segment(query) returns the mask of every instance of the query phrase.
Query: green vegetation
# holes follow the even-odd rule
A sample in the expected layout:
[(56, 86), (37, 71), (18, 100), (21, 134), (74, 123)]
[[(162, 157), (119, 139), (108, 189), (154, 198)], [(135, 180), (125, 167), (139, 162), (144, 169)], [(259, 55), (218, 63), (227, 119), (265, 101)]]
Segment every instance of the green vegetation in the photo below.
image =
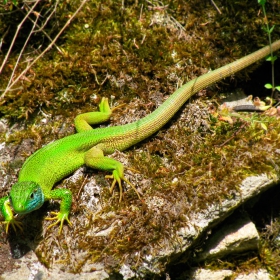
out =
[[(266, 14), (265, 3), (266, 5), (266, 0), (258, 0), (258, 2), (262, 7), (263, 12), (264, 16), (264, 20), (265, 26), (264, 24), (264, 29), (268, 36), (269, 43), (270, 47), (272, 43), (271, 34), (273, 31), (275, 27), (275, 25), (273, 25), (270, 27), (268, 19)], [(274, 56), (272, 50), (270, 56), (266, 60), (271, 62), (272, 72), (272, 81), (271, 85), (270, 83), (265, 84), (265, 88), (270, 89), (272, 89), (272, 96), (273, 98), (275, 89), (279, 91), (280, 91), (280, 86), (275, 86), (275, 82), (274, 67), (274, 63), (277, 58), (277, 56)]]
[(5, 5), (10, 3), (16, 6), (18, 5), (18, 1), (17, 0), (13, 0), (9, 1), (10, 0), (3, 0), (3, 4), (5, 4)]
[[(113, 105), (128, 104), (116, 112), (111, 122), (115, 125), (130, 122), (149, 113), (180, 85), (210, 69), (215, 69), (247, 54), (266, 44), (259, 32), (263, 23), (253, 1), (227, 1), (223, 4), (216, 1), (223, 8), (220, 15), (210, 1), (93, 1), (88, 1), (50, 49), (8, 90), (9, 80), (14, 81), (38, 55), (46, 49), (81, 4), (78, 0), (63, 1), (39, 1), (36, 12), (23, 21), (30, 8), (26, 3), (23, 9), (10, 3), (0, 6), (3, 15), (0, 19), (0, 40), (1, 44), (0, 61), (4, 60), (19, 25), (23, 31), (19, 34), (0, 76), (0, 117), (15, 125), (10, 134), (0, 133), (0, 140), (7, 142), (7, 149), (16, 159), (3, 165), (3, 179), (7, 174), (11, 184), (25, 158), (46, 143), (75, 132), (71, 124), (78, 113), (94, 110), (102, 96), (109, 97)], [(207, 94), (201, 91), (199, 101), (194, 97), (175, 117), (168, 125), (153, 137), (122, 154), (116, 154), (127, 166), (137, 171), (125, 170), (144, 197), (140, 202), (131, 191), (127, 191), (123, 202), (118, 204), (118, 193), (111, 197), (108, 190), (109, 182), (104, 179), (104, 173), (89, 171), (76, 173), (77, 179), (63, 181), (58, 187), (69, 186), (75, 196), (71, 220), (73, 226), (65, 236), (56, 236), (56, 231), (42, 232), (48, 223), (40, 217), (58, 206), (54, 202), (38, 212), (24, 218), (25, 231), (41, 262), (48, 267), (60, 263), (66, 271), (81, 272), (85, 266), (98, 261), (103, 261), (108, 271), (117, 269), (122, 262), (131, 262), (136, 269), (141, 263), (143, 255), (149, 253), (152, 246), (160, 251), (163, 240), (170, 240), (174, 231), (186, 223), (186, 215), (191, 215), (238, 192), (238, 184), (247, 176), (264, 172), (273, 177), (277, 176), (274, 165), (280, 165), (279, 158), (272, 150), (280, 145), (280, 124), (276, 117), (253, 113), (240, 113), (243, 118), (233, 118), (232, 124), (220, 121), (217, 115), (217, 89), (223, 90), (235, 87), (240, 78), (247, 80), (256, 65), (232, 78), (208, 89)], [(256, 254), (230, 261), (230, 267), (237, 270), (250, 270), (256, 264)], [(267, 17), (273, 25), (280, 20), (279, 0), (267, 6)], [(102, 189), (97, 196), (101, 201), (102, 209), (97, 208), (83, 188), (90, 183), (90, 189), (100, 185)], [(265, 268), (269, 265), (276, 276), (279, 269), (271, 264), (269, 255), (261, 252), (259, 266)], [(266, 250), (272, 251), (268, 235), (263, 235)], [(21, 52), (29, 33), (33, 31), (23, 54)], [(96, 236), (96, 232), (102, 232), (111, 229), (108, 235)], [(273, 256), (279, 254), (279, 249), (273, 247)], [(1, 192), (9, 192), (8, 183)], [(279, 37), (279, 32), (275, 27), (274, 34)], [(23, 239), (22, 235), (10, 237)]]

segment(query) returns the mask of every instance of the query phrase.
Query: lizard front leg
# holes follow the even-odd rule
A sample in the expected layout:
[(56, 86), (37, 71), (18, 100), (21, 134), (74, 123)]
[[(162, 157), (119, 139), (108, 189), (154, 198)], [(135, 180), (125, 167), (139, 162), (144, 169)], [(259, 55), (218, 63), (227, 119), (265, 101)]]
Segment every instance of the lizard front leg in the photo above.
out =
[(72, 201), (72, 194), (70, 190), (66, 189), (55, 189), (48, 192), (50, 193), (45, 194), (47, 200), (52, 199), (57, 200), (57, 199), (61, 200), (60, 207), (60, 211), (58, 212), (51, 212), (51, 214), (55, 216), (46, 218), (46, 220), (57, 220), (46, 229), (48, 229), (60, 223), (59, 231), (59, 235), (61, 233), (63, 224), (65, 220), (70, 226), (72, 225), (70, 221), (69, 220), (69, 214), (71, 209)]
[(8, 233), (9, 227), (11, 224), (14, 230), (15, 232), (17, 227), (18, 228), (22, 231), (23, 231), (22, 224), (22, 222), (16, 221), (13, 214), (10, 204), (9, 197), (7, 196), (0, 199), (0, 208), (3, 216), (5, 220), (6, 221), (2, 222), (6, 224), (6, 233)]
[(113, 181), (110, 188), (110, 192), (112, 193), (116, 185), (117, 184), (118, 184), (120, 192), (120, 196), (119, 200), (121, 203), (123, 192), (122, 184), (122, 180), (124, 181), (131, 186), (136, 193), (140, 200), (140, 196), (134, 185), (131, 183), (129, 181), (124, 175), (124, 169), (123, 164), (114, 159), (106, 157), (105, 157), (103, 152), (100, 148), (96, 147), (91, 148), (88, 152), (86, 152), (84, 159), (86, 165), (92, 168), (100, 170), (108, 171), (112, 171), (112, 175), (108, 175), (104, 177), (107, 178), (113, 179)]

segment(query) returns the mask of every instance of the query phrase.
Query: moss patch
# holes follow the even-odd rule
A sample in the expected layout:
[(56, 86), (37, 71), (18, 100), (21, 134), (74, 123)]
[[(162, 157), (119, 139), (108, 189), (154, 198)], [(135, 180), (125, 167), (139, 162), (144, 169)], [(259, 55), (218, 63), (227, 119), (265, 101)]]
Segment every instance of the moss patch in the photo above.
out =
[[(113, 125), (126, 123), (142, 117), (155, 109), (178, 86), (193, 78), (243, 56), (266, 44), (266, 39), (261, 30), (262, 19), (258, 14), (259, 7), (251, 1), (216, 1), (223, 13), (219, 14), (209, 1), (165, 1), (161, 2), (129, 1), (89, 1), (82, 11), (58, 42), (61, 52), (54, 48), (27, 73), (24, 79), (1, 99), (0, 116), (15, 124), (21, 122), (22, 128), (8, 137), (3, 133), (0, 138), (13, 147), (28, 139), (34, 144), (26, 153), (31, 153), (44, 144), (73, 132), (72, 122), (74, 115), (94, 109), (102, 96), (109, 97), (113, 105), (127, 103), (125, 108), (116, 112), (112, 120)], [(85, 179), (81, 176), (72, 184), (68, 184), (75, 196), (71, 218), (73, 229), (64, 228), (66, 235), (58, 236), (56, 229), (47, 231), (36, 249), (40, 261), (48, 267), (62, 263), (62, 269), (76, 273), (82, 271), (86, 265), (101, 261), (105, 264), (107, 270), (116, 271), (122, 263), (128, 262), (136, 269), (141, 263), (143, 255), (149, 253), (152, 246), (158, 249), (161, 240), (172, 240), (173, 233), (184, 224), (186, 215), (191, 215), (213, 204), (232, 197), (237, 193), (239, 183), (249, 175), (265, 173), (272, 177), (277, 176), (275, 166), (280, 164), (279, 154), (275, 153), (275, 148), (280, 146), (280, 127), (278, 119), (261, 114), (244, 114), (246, 120), (237, 117), (232, 124), (222, 122), (212, 113), (216, 101), (211, 99), (211, 91), (216, 93), (217, 87), (212, 87), (205, 95), (202, 91), (200, 100), (187, 105), (173, 119), (170, 123), (154, 136), (119, 156), (121, 160), (128, 161), (127, 166), (137, 170), (132, 173), (126, 171), (130, 179), (143, 195), (140, 201), (132, 190), (128, 190), (122, 203), (118, 204), (118, 191), (111, 196), (108, 190), (109, 183), (102, 172), (93, 172), (98, 184), (104, 187), (100, 194), (102, 207), (96, 211), (94, 207), (89, 209), (79, 203), (83, 200), (80, 196)], [(44, 30), (55, 35), (61, 26), (77, 7), (80, 1), (66, 1), (57, 6), (56, 17)], [(20, 43), (16, 46), (0, 79), (2, 86), (7, 84), (24, 39), (19, 38)], [(279, 22), (279, 3), (274, 0), (268, 8), (271, 24)], [(0, 32), (4, 34), (13, 18), (6, 14), (7, 21), (0, 20)], [(44, 35), (37, 34), (36, 43), (28, 45), (28, 51), (35, 50), (38, 45), (44, 42)], [(20, 11), (14, 7), (15, 22), (19, 22), (22, 17)], [(246, 79), (255, 66), (236, 76)], [(228, 88), (229, 78), (218, 85), (220, 89)], [(3, 50), (7, 49), (12, 37), (9, 33)], [(108, 234), (96, 236), (96, 232), (108, 230)], [(20, 63), (17, 74), (24, 69), (25, 63)], [(57, 208), (58, 204), (50, 204), (48, 210)], [(260, 126), (262, 122), (267, 125), (267, 132)], [(4, 53), (0, 53), (0, 58), (4, 58)], [(48, 227), (45, 221), (43, 228)]]

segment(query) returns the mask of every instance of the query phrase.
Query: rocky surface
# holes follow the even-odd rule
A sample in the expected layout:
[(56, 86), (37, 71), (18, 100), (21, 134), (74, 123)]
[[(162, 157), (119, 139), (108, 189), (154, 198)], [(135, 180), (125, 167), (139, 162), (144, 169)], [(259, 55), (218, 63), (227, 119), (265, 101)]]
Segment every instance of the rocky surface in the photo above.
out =
[(197, 269), (190, 273), (191, 274), (185, 276), (186, 278), (184, 279), (189, 280), (206, 280), (204, 279), (213, 280), (226, 280), (230, 279), (235, 280), (267, 280), (271, 279), (271, 278), (270, 274), (266, 271), (264, 270), (260, 270), (256, 271), (246, 274), (242, 274), (236, 275), (230, 270), (220, 270), (216, 271), (204, 269)]
[(236, 214), (226, 220), (225, 224), (221, 225), (218, 231), (214, 231), (209, 237), (203, 250), (197, 254), (195, 261), (200, 262), (206, 260), (217, 259), (221, 259), (225, 257), (230, 254), (236, 254), (253, 250), (258, 250), (260, 239), (258, 232), (254, 223), (249, 219), (249, 218), (245, 211), (241, 217), (242, 213)]
[[(62, 239), (55, 235), (55, 231), (45, 232), (47, 225), (42, 222), (42, 215), (47, 209), (33, 212), (24, 218), (26, 235), (11, 235), (5, 243), (3, 238), (3, 245), (11, 245), (5, 247), (7, 252), (11, 251), (13, 258), (6, 258), (4, 250), (2, 257), (8, 269), (2, 275), (2, 279), (14, 279), (21, 275), (29, 279), (46, 278), (59, 279), (105, 279), (116, 274), (123, 279), (139, 279), (160, 278), (179, 263), (191, 261), (191, 265), (180, 277), (186, 275), (192, 279), (203, 279), (206, 273), (210, 274), (209, 279), (223, 279), (239, 277), (235, 272), (228, 269), (195, 271), (193, 268), (205, 261), (221, 259), (231, 255), (254, 251), (258, 251), (259, 241), (259, 236), (255, 226), (250, 220), (245, 210), (239, 210), (241, 206), (245, 207), (248, 200), (252, 204), (259, 195), (277, 184), (278, 180), (276, 176), (269, 176), (264, 173), (257, 176), (249, 176), (241, 182), (236, 192), (227, 199), (223, 199), (191, 214), (184, 214), (182, 225), (168, 237), (161, 238), (147, 249), (145, 254), (141, 253), (141, 257), (135, 270), (135, 262), (126, 257), (112, 273), (105, 262), (99, 261), (86, 260), (88, 251), (79, 249), (75, 245), (82, 238), (109, 238), (119, 226), (123, 226), (124, 220), (119, 216), (114, 211), (102, 212), (104, 205), (101, 200), (103, 189), (99, 183), (104, 174), (98, 174), (82, 184), (81, 200), (80, 205), (96, 216), (100, 215), (104, 220), (114, 218), (113, 222), (105, 226), (93, 226), (84, 211), (78, 215), (71, 218), (74, 227), (78, 230), (80, 235), (72, 235), (72, 231), (65, 226), (65, 233)], [(25, 140), (18, 146), (3, 143), (0, 145), (2, 162), (17, 162), (22, 160), (22, 154), (24, 150), (28, 150), (33, 142), (29, 140)], [(58, 260), (68, 254), (73, 264), (82, 259), (83, 265), (79, 272), (71, 273), (69, 266), (61, 265), (59, 261), (55, 262), (48, 268), (43, 265), (42, 258), (46, 257), (49, 252), (50, 257)], [(146, 207), (152, 211), (153, 215), (161, 215), (163, 207), (170, 204), (167, 198), (156, 196), (146, 196), (145, 201)], [(81, 168), (64, 181), (64, 185), (76, 184), (87, 175), (85, 168)], [(3, 186), (9, 186), (10, 182), (16, 180), (16, 173), (22, 164), (18, 164), (11, 174), (5, 173), (6, 169), (1, 169), (3, 176), (1, 177)], [(127, 159), (124, 153), (116, 153), (112, 155), (127, 166)], [(173, 207), (180, 207), (186, 198), (181, 197), (173, 203)], [(279, 157), (278, 148), (272, 146), (269, 152)], [(254, 272), (255, 279), (265, 279), (261, 272)], [(130, 209), (131, 213), (139, 208), (136, 204), (123, 209)], [(205, 243), (194, 253), (193, 249), (201, 243)], [(12, 130), (21, 130), (21, 127), (13, 127)], [(43, 233), (38, 233), (38, 227), (43, 229)], [(42, 234), (43, 238), (42, 243), (38, 238)], [(137, 253), (132, 253), (133, 257), (137, 259)], [(6, 128), (7, 135), (12, 131)], [(85, 224), (89, 222), (90, 228)], [(51, 203), (48, 207), (53, 207)]]
[[(198, 93), (200, 101), (192, 100), (156, 135), (127, 151), (110, 155), (128, 167), (125, 172), (129, 180), (136, 185), (141, 195), (140, 201), (128, 187), (122, 204), (118, 204), (118, 190), (111, 196), (108, 190), (110, 183), (104, 179), (104, 173), (81, 168), (57, 186), (71, 189), (74, 195), (71, 216), (72, 227), (64, 226), (62, 235), (58, 236), (57, 228), (47, 229), (49, 223), (43, 220), (50, 212), (58, 210), (59, 202), (51, 201), (38, 210), (22, 218), (24, 229), (23, 233), (10, 231), (8, 235), (1, 229), (0, 271), (1, 279), (190, 279), (267, 279), (275, 275), (269, 275), (265, 269), (256, 269), (248, 264), (244, 270), (219, 267), (220, 263), (235, 255), (256, 252), (251, 261), (259, 257), (268, 271), (278, 261), (270, 257), (271, 251), (265, 256), (257, 255), (261, 242), (256, 227), (247, 215), (248, 202), (252, 204), (267, 190), (279, 183), (279, 164), (280, 160), (278, 119), (265, 115), (235, 115), (230, 124), (221, 121), (216, 105), (219, 101), (210, 99), (218, 91), (214, 88)], [(110, 125), (120, 125), (144, 117), (164, 101), (167, 95), (183, 83), (246, 54), (265, 44), (265, 40), (252, 44), (253, 30), (259, 30), (261, 24), (257, 7), (250, 7), (243, 13), (245, 3), (224, 5), (224, 13), (220, 14), (214, 8), (206, 10), (203, 2), (189, 1), (183, 4), (179, 1), (176, 8), (145, 1), (132, 6), (124, 0), (121, 6), (115, 1), (109, 1), (97, 7), (94, 0), (90, 4), (74, 25), (73, 33), (66, 34), (63, 54), (51, 53), (49, 65), (47, 61), (38, 67), (43, 70), (24, 78), (30, 86), (9, 95), (0, 104), (6, 107), (1, 112), (15, 120), (15, 124), (11, 126), (5, 118), (0, 120), (0, 177), (1, 193), (7, 194), (11, 186), (15, 182), (23, 161), (37, 149), (52, 141), (73, 133), (72, 119), (58, 113), (89, 109), (88, 102), (94, 107), (102, 96), (109, 97), (112, 105), (127, 104), (121, 113), (116, 112)], [(234, 21), (241, 24), (229, 29), (228, 20), (233, 24), (230, 15), (238, 16), (243, 14), (243, 18)], [(47, 74), (41, 80), (32, 81), (39, 73)], [(208, 262), (217, 262), (215, 269), (209, 269)], [(245, 18), (257, 25), (253, 27), (244, 23)], [(59, 17), (66, 19), (71, 14), (69, 9), (65, 15)], [(273, 213), (270, 218), (272, 223), (278, 215)], [(17, 121), (20, 116), (29, 120)], [(76, 39), (70, 44), (66, 43), (72, 38)], [(88, 38), (85, 42), (78, 44), (83, 38)], [(175, 273), (178, 266), (183, 270)], [(106, 25), (106, 32), (101, 28)], [(242, 29), (248, 33), (241, 34)], [(249, 43), (243, 42), (246, 37)], [(168, 14), (174, 8), (174, 13)]]
[[(140, 268), (141, 273), (140, 276), (144, 276), (150, 274), (158, 274), (162, 272), (157, 268), (163, 267), (167, 259), (172, 262), (172, 260), (178, 258), (178, 255), (182, 255), (192, 246), (194, 241), (200, 237), (204, 233), (215, 225), (222, 221), (232, 213), (238, 207), (251, 198), (259, 194), (275, 184), (275, 180), (269, 179), (264, 173), (263, 175), (245, 178), (240, 187), (240, 193), (233, 200), (226, 200), (217, 205), (213, 205), (206, 210), (201, 212), (196, 216), (189, 220), (186, 226), (178, 230), (174, 239), (176, 241), (172, 243), (168, 243), (160, 244), (162, 249), (160, 250), (154, 250), (151, 255), (145, 257), (145, 265)], [(256, 241), (257, 235), (252, 224), (248, 224), (249, 231), (254, 230), (253, 245), (256, 249)], [(217, 233), (219, 237), (213, 237), (219, 239), (223, 238), (224, 241), (233, 236), (228, 236), (220, 235), (220, 231)], [(239, 241), (229, 241), (234, 243), (238, 242), (242, 243), (243, 235), (242, 233), (238, 240)], [(231, 248), (223, 252), (223, 254), (231, 253), (232, 245)], [(237, 224), (238, 231), (242, 231), (243, 224), (241, 227)], [(228, 233), (233, 229), (226, 225)], [(224, 251), (220, 248), (218, 254)], [(211, 252), (207, 253), (211, 255)], [(125, 279), (126, 275), (124, 275)]]

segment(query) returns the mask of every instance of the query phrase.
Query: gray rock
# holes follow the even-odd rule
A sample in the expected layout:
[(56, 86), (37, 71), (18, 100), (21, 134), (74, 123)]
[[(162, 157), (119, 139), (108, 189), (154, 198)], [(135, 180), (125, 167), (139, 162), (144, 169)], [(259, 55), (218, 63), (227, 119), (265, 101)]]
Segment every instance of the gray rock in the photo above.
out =
[(185, 279), (190, 280), (206, 280), (204, 279), (211, 280), (226, 280), (233, 275), (233, 272), (230, 270), (221, 270), (215, 271), (208, 269), (196, 269)]
[(263, 269), (261, 269), (255, 272), (252, 272), (248, 274), (241, 274), (237, 276), (234, 280), (271, 280), (272, 278), (269, 273), (265, 270)]
[(232, 199), (223, 201), (218, 205), (212, 205), (206, 210), (202, 211), (191, 218), (186, 217), (187, 221), (186, 226), (179, 229), (173, 239), (173, 243), (161, 242), (159, 247), (162, 249), (153, 248), (151, 254), (145, 256), (144, 260), (144, 264), (140, 269), (141, 273), (144, 274), (154, 273), (156, 274), (160, 272), (160, 268), (164, 269), (167, 258), (172, 262), (188, 250), (195, 240), (202, 236), (205, 231), (214, 227), (214, 226), (222, 221), (231, 214), (233, 210), (234, 210), (251, 198), (259, 194), (275, 184), (274, 180), (269, 178), (264, 173), (263, 175), (247, 177), (240, 186), (240, 192)]
[(199, 253), (197, 257), (197, 261), (202, 261), (207, 259), (222, 258), (230, 254), (235, 254), (252, 250), (257, 250), (259, 243), (259, 235), (255, 226), (251, 221), (246, 214), (242, 217), (234, 217), (226, 221), (224, 225), (217, 230), (207, 241), (206, 245), (203, 252)]
[(69, 273), (56, 269), (48, 269), (39, 262), (34, 252), (30, 252), (27, 256), (24, 256), (21, 260), (17, 269), (10, 272), (5, 273), (1, 275), (1, 279), (8, 280), (20, 279), (25, 280), (29, 279), (38, 280), (45, 280), (49, 279), (60, 280), (72, 280), (76, 279), (83, 280), (101, 280), (106, 279), (110, 276), (102, 270), (103, 266), (95, 266), (96, 271), (88, 273), (73, 274)]

